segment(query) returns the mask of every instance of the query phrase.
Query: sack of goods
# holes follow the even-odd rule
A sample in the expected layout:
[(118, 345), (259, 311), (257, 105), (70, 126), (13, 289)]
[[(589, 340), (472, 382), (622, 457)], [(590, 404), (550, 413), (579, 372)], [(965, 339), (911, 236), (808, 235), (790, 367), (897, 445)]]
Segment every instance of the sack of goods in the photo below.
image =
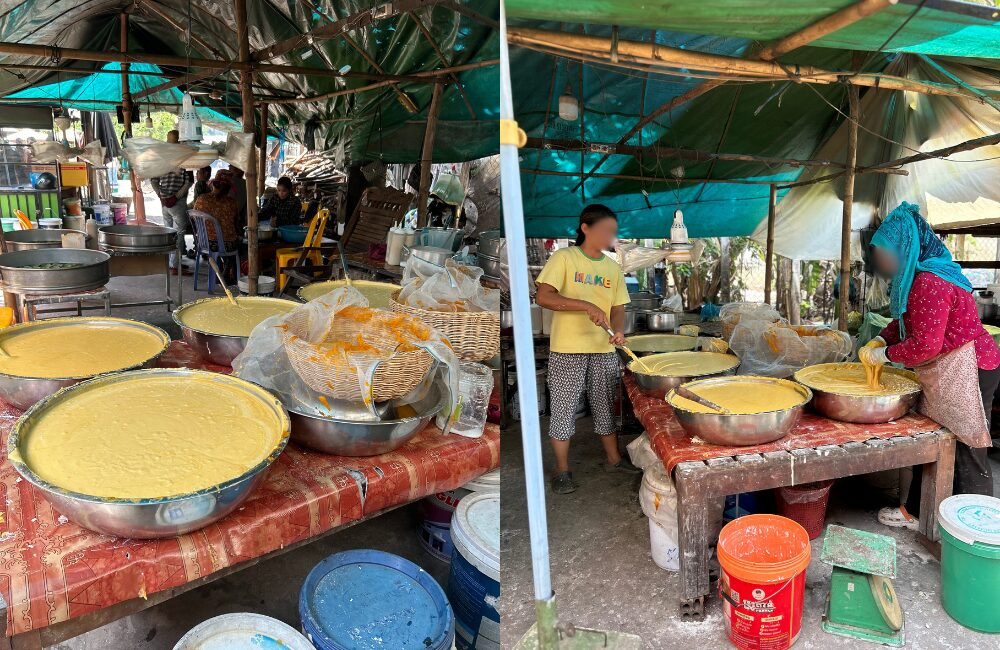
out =
[(772, 307), (765, 305), (734, 304), (723, 306), (721, 317), (724, 324), (730, 323), (729, 347), (741, 360), (739, 373), (782, 378), (786, 378), (805, 367), (823, 363), (844, 361), (852, 351), (852, 341), (847, 333), (820, 326), (794, 326), (779, 317)]
[(234, 374), (276, 392), (287, 407), (323, 414), (331, 408), (331, 400), (361, 403), (374, 411), (376, 404), (394, 400), (397, 405), (419, 400), (436, 374), (434, 370), (438, 363), (447, 366), (451, 395), (458, 395), (459, 362), (442, 335), (416, 318), (369, 307), (367, 299), (353, 287), (345, 287), (263, 322), (253, 331), (242, 354), (233, 361)]

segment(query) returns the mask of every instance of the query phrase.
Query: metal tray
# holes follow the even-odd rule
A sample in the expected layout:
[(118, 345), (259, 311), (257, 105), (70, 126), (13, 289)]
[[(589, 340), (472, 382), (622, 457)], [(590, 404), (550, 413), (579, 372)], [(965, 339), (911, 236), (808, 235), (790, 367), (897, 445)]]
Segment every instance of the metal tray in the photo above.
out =
[(239, 507), (263, 479), (266, 471), (287, 445), (290, 424), (287, 413), (279, 401), (266, 390), (249, 382), (231, 376), (199, 370), (177, 368), (144, 370), (100, 376), (60, 391), (44, 399), (27, 411), (15, 425), (8, 439), (7, 452), (12, 453), (38, 422), (41, 415), (81, 392), (99, 390), (105, 386), (154, 376), (190, 379), (199, 376), (217, 382), (236, 386), (255, 398), (269, 404), (282, 431), (277, 443), (266, 458), (243, 474), (220, 484), (189, 493), (159, 498), (124, 500), (111, 499), (68, 491), (42, 480), (18, 457), (10, 458), (13, 467), (26, 480), (35, 485), (58, 511), (81, 526), (103, 534), (137, 538), (154, 538), (171, 537), (197, 530), (217, 521)]
[(84, 235), (86, 241), (90, 238), (82, 231), (70, 229), (32, 229), (30, 230), (22, 230), (4, 233), (4, 237), (9, 249), (13, 251), (32, 250), (44, 248), (62, 248), (61, 237), (63, 233), (71, 233), (76, 232)]
[(100, 227), (98, 235), (98, 242), (101, 247), (126, 252), (144, 252), (153, 249), (165, 249), (172, 252), (177, 246), (177, 233), (176, 229), (155, 225), (145, 224), (143, 225), (114, 225)]
[[(16, 293), (46, 294), (51, 293), (66, 293), (94, 289), (106, 285), (110, 278), (109, 255), (104, 252), (82, 249), (47, 248), (12, 252), (0, 255), (0, 277), (6, 290)], [(69, 263), (84, 264), (80, 267), (63, 269), (40, 269), (23, 267), (46, 263)]]

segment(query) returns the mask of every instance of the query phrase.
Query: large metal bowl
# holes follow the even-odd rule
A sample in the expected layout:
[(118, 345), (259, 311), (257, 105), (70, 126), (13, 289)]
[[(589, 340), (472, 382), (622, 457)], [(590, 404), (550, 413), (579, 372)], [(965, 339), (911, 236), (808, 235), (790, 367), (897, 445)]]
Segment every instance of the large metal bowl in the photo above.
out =
[[(815, 388), (801, 378), (803, 373), (811, 368), (841, 364), (818, 364), (818, 366), (810, 366), (795, 373), (795, 380), (810, 388), (813, 393), (813, 408), (819, 413), (831, 419), (849, 423), (872, 424), (890, 422), (907, 414), (916, 404), (922, 391), (919, 387), (910, 392), (896, 395), (878, 396), (869, 396), (841, 394)], [(895, 373), (917, 382), (916, 373), (886, 366), (882, 373)]]
[(151, 224), (135, 225), (124, 225), (120, 224), (100, 227), (98, 235), (98, 242), (101, 248), (113, 252), (128, 252), (135, 253), (172, 251), (177, 248), (177, 233), (175, 229)]
[(81, 231), (69, 229), (32, 229), (30, 230), (22, 230), (4, 233), (4, 238), (10, 250), (15, 251), (62, 247), (62, 235), (66, 233), (79, 233), (85, 235), (85, 241), (90, 238)]
[[(352, 286), (368, 299), (370, 308), (390, 309), (392, 294), (400, 290), (400, 286), (395, 284), (363, 280), (351, 280)], [(297, 297), (304, 302), (308, 302), (324, 295), (336, 289), (346, 287), (348, 283), (344, 280), (332, 280), (303, 285), (296, 293)]]
[(241, 389), (269, 404), (283, 427), (283, 433), (269, 455), (254, 467), (234, 479), (199, 491), (169, 497), (137, 500), (116, 500), (68, 491), (42, 480), (16, 454), (9, 458), (14, 468), (26, 480), (35, 485), (58, 511), (79, 525), (102, 534), (141, 539), (173, 537), (197, 530), (220, 520), (238, 507), (264, 478), (267, 470), (287, 445), (289, 424), (287, 413), (276, 398), (259, 386), (227, 375), (196, 370), (178, 368), (145, 370), (101, 376), (60, 391), (44, 399), (28, 410), (15, 425), (8, 439), (7, 451), (9, 455), (17, 448), (22, 437), (30, 434), (30, 429), (43, 413), (77, 391), (97, 389), (112, 382), (126, 381), (137, 376), (153, 374), (188, 378), (196, 374), (210, 376), (213, 381), (238, 383)]
[[(732, 355), (724, 355), (732, 358), (732, 367), (724, 371), (718, 372), (708, 372), (679, 376), (652, 374), (645, 373), (637, 369), (637, 365), (634, 361), (628, 365), (628, 369), (633, 372), (634, 378), (640, 391), (644, 394), (651, 397), (664, 398), (669, 391), (676, 387), (693, 380), (732, 375), (736, 373), (740, 362), (738, 358)], [(659, 358), (664, 358), (672, 354), (686, 354), (684, 353), (670, 352), (651, 356), (642, 359), (648, 362), (654, 362)], [(713, 352), (700, 352), (696, 354), (722, 354)]]
[(627, 337), (626, 344), (637, 356), (642, 357), (654, 354), (682, 351), (694, 351), (697, 346), (697, 337), (674, 334), (655, 333)]
[(416, 414), (399, 417), (399, 407), (392, 405), (389, 417), (395, 418), (377, 421), (369, 417), (362, 408), (346, 409), (336, 418), (307, 413), (300, 409), (290, 408), (292, 438), (294, 442), (321, 452), (345, 456), (372, 456), (390, 452), (402, 446), (422, 430), (446, 405), (447, 390), (442, 382), (432, 382), (423, 398), (412, 404), (407, 412)]
[[(95, 289), (106, 285), (110, 279), (109, 255), (104, 252), (82, 249), (47, 248), (43, 249), (16, 251), (0, 255), (0, 278), (9, 292), (38, 294), (63, 293)], [(73, 268), (53, 269), (27, 268), (25, 267), (52, 263), (81, 264), (81, 266)]]
[[(131, 327), (147, 331), (161, 338), (163, 344), (161, 349), (154, 355), (135, 364), (110, 371), (111, 373), (151, 367), (170, 344), (171, 340), (168, 334), (158, 327), (139, 321), (108, 317), (69, 317), (67, 318), (55, 318), (19, 324), (0, 330), (0, 348), (7, 341), (28, 331), (36, 331), (40, 329), (60, 328), (82, 324), (97, 324), (110, 327)], [(44, 378), (19, 376), (0, 372), (0, 399), (20, 410), (26, 410), (37, 402), (62, 389), (92, 378), (97, 374), (58, 378)]]
[[(184, 340), (201, 359), (217, 365), (226, 366), (231, 366), (234, 358), (243, 352), (249, 337), (220, 334), (196, 329), (183, 322), (183, 312), (195, 305), (215, 301), (228, 301), (226, 297), (210, 297), (186, 303), (172, 313), (173, 320), (180, 327)], [(239, 297), (238, 301), (280, 301), (288, 304), (293, 308), (297, 303), (283, 299), (258, 296), (254, 297)]]
[(693, 412), (672, 404), (675, 416), (682, 427), (688, 434), (699, 437), (710, 443), (728, 446), (745, 446), (761, 444), (780, 439), (789, 433), (800, 420), (803, 409), (813, 396), (809, 388), (788, 380), (754, 376), (719, 377), (686, 383), (684, 387), (689, 389), (714, 384), (738, 382), (747, 385), (747, 390), (753, 390), (753, 384), (781, 383), (800, 392), (802, 399), (800, 403), (790, 408), (755, 414), (730, 414)]

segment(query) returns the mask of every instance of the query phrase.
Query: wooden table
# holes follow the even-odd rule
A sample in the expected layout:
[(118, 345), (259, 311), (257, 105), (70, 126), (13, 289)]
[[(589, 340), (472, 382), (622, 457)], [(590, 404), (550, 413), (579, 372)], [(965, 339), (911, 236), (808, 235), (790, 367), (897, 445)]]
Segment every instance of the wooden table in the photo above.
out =
[(642, 395), (629, 372), (623, 380), (637, 416), (650, 436), (651, 445), (673, 479), (677, 491), (681, 587), (680, 612), (683, 619), (700, 620), (703, 616), (705, 599), (710, 593), (709, 559), (722, 525), (724, 499), (728, 495), (802, 484), (919, 465), (922, 469), (919, 537), (924, 544), (933, 547), (938, 540), (937, 523), (938, 504), (952, 493), (955, 436), (926, 417), (911, 413), (892, 423), (866, 425), (836, 422), (814, 413), (805, 413), (796, 428), (779, 441), (751, 447), (725, 447), (694, 440), (682, 430), (666, 401)]
[(349, 267), (357, 269), (378, 277), (378, 276), (390, 279), (397, 283), (403, 278), (403, 267), (390, 265), (386, 264), (384, 260), (380, 261), (371, 259), (365, 251), (346, 255), (346, 259)]

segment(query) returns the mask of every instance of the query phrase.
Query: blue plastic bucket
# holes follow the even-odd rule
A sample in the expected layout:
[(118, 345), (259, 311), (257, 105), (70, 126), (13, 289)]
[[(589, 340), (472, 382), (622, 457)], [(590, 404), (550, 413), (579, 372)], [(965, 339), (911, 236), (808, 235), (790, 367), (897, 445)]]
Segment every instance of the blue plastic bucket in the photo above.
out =
[(481, 493), (468, 495), (460, 501), (450, 528), (455, 549), (448, 584), (448, 597), (455, 611), (456, 623), (456, 645), (459, 650), (483, 650), (499, 648), (500, 618), (497, 608), (500, 595), (500, 494)]
[(335, 554), (322, 561), (309, 573), (300, 592), (299, 609), (303, 630), (318, 650), (449, 650), (454, 639), (455, 622), (454, 615), (442, 589), (434, 579), (417, 565), (401, 557), (378, 550), (360, 549)]

